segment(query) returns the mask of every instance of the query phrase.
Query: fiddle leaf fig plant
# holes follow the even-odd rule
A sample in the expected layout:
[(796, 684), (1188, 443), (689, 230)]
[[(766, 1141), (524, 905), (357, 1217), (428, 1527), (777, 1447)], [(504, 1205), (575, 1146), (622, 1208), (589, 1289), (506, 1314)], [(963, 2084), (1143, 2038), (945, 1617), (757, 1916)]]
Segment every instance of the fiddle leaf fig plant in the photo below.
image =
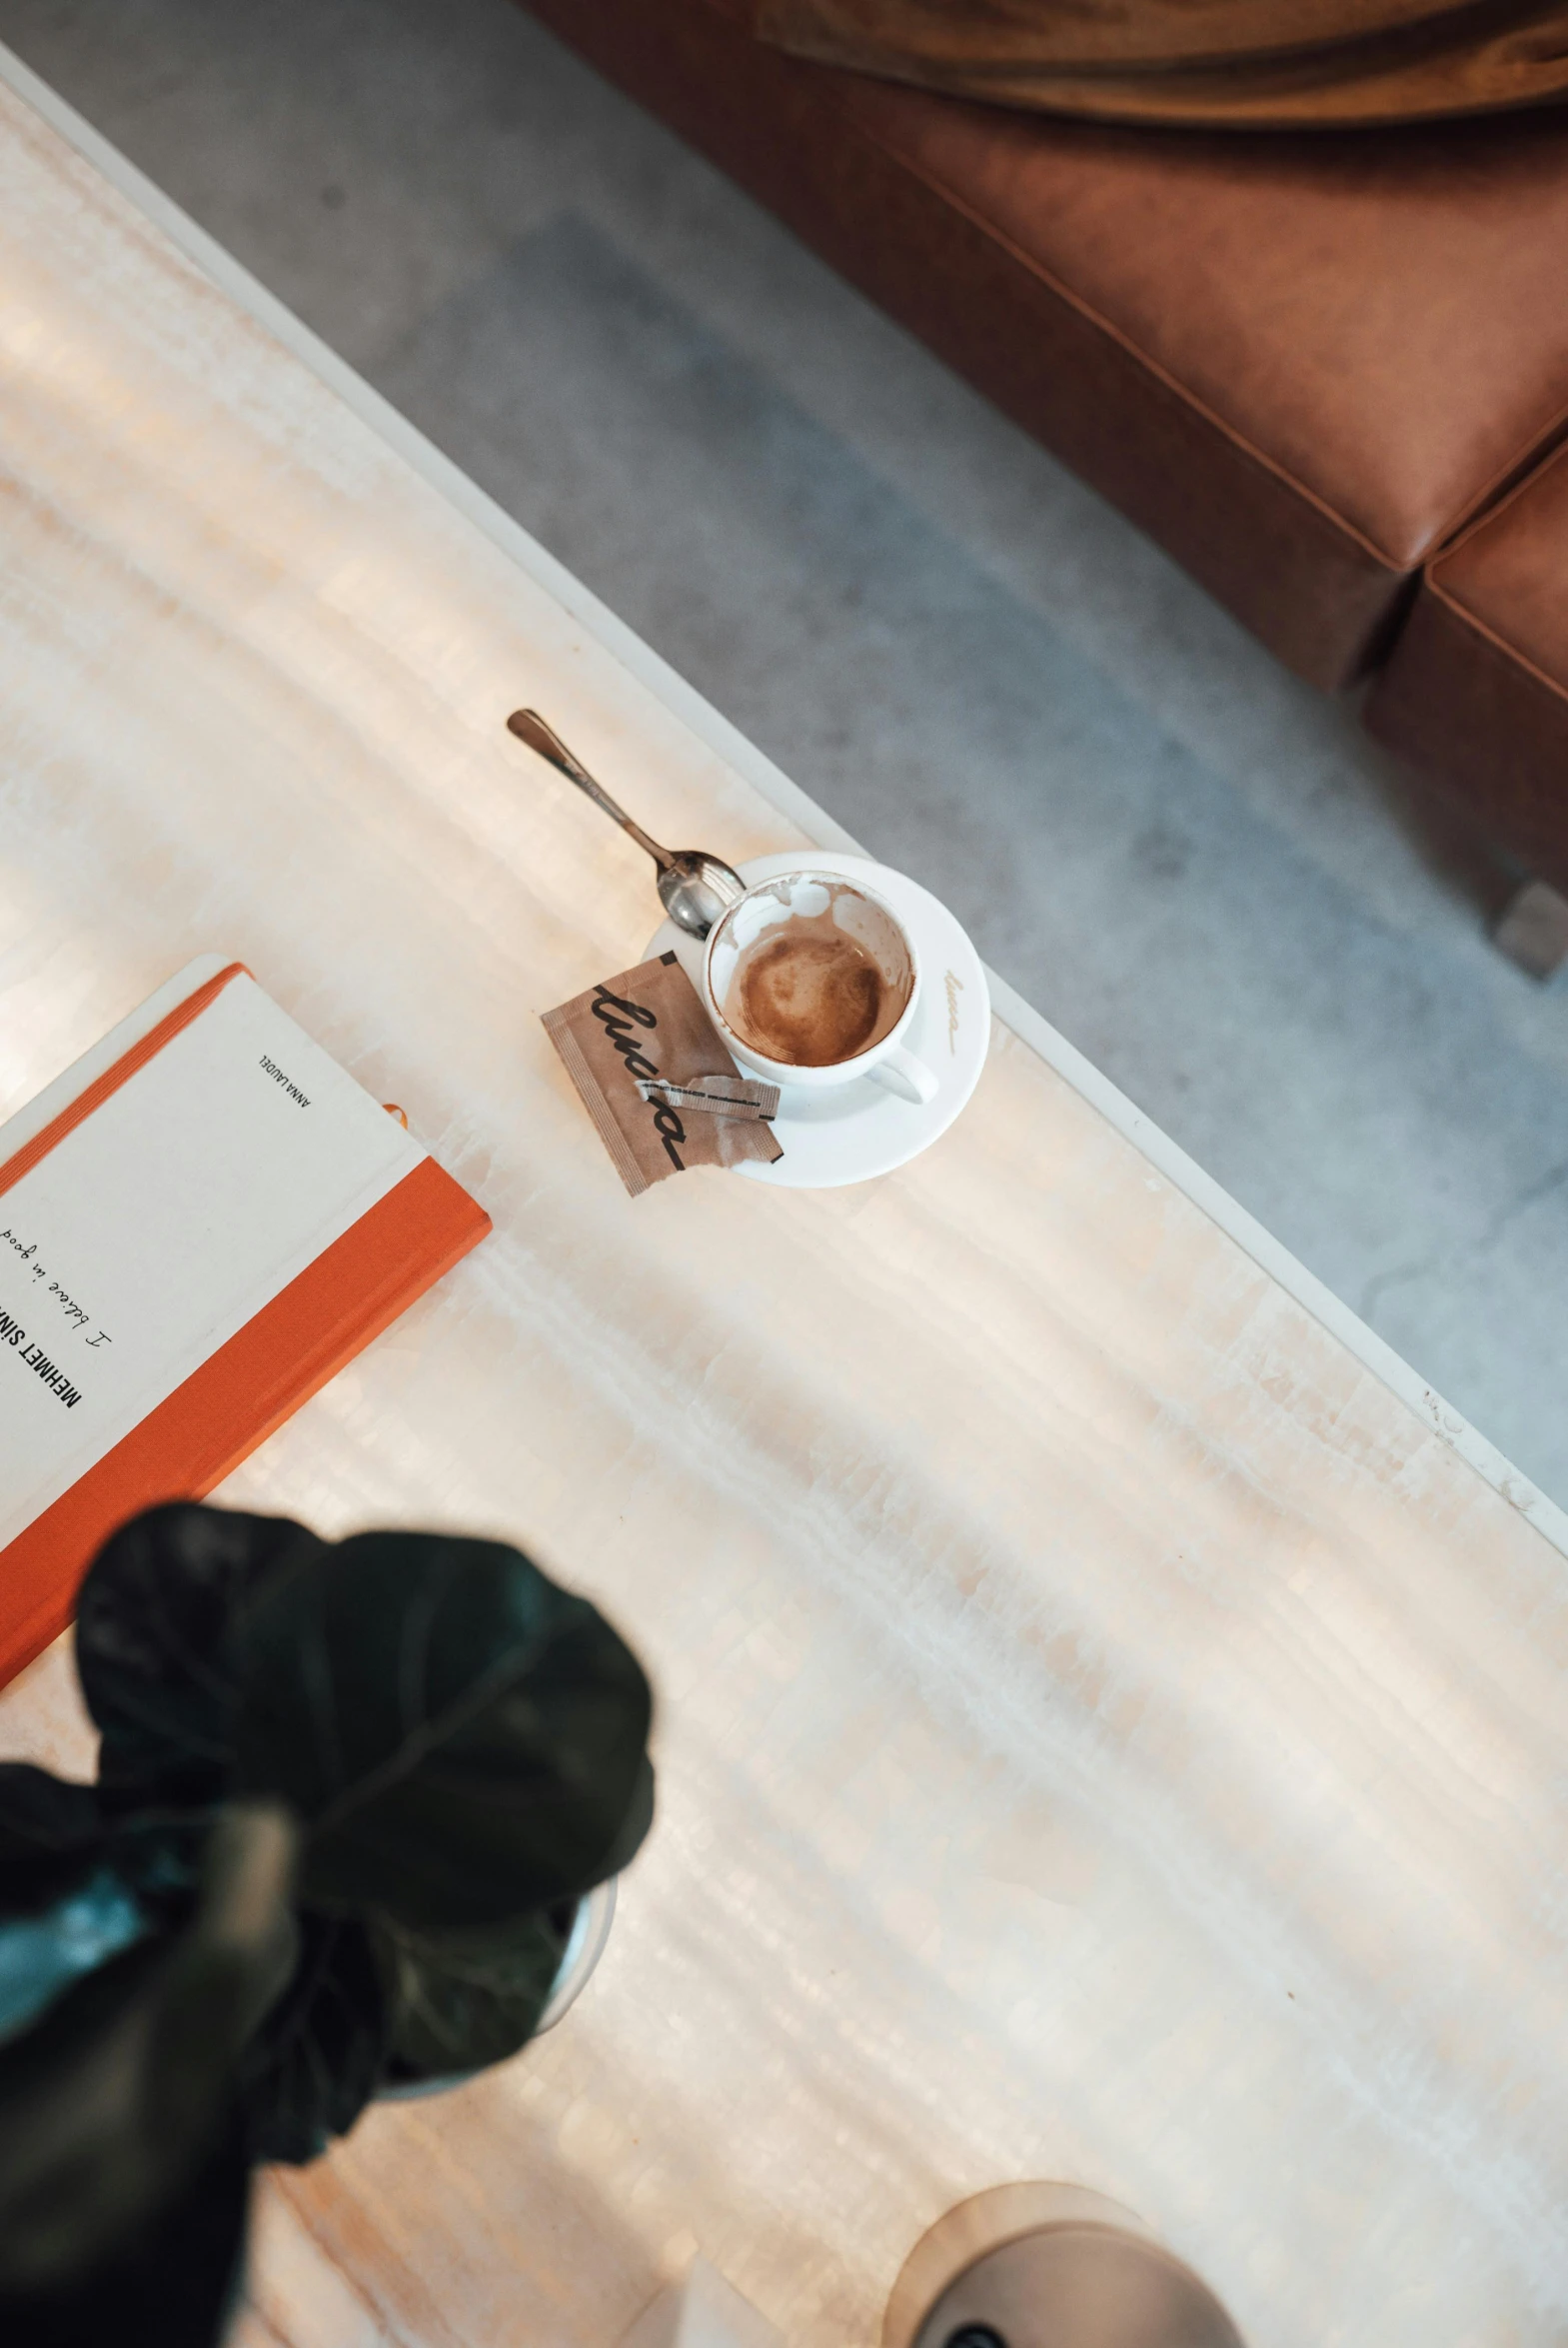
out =
[(333, 1551), (328, 1571), (316, 1555), (285, 1556), (236, 1614), (234, 1649), (240, 1685), (234, 1728), (234, 1778), (240, 1791), (281, 1795), (305, 1824), (301, 1893), (325, 1911), (385, 1914), (417, 1930), (493, 1924), (585, 1890), (619, 1868), (628, 1816), (647, 1822), (649, 1691), (638, 1662), (588, 1601), (558, 1588), (519, 1552), (496, 1543), (396, 1533), (361, 1535)]
[[(146, 1512), (106, 1543), (81, 1590), (75, 1648), (84, 1695), (102, 1736), (97, 1784), (69, 1784), (23, 1763), (0, 1767), (0, 2334), (19, 2343), (121, 2337), (139, 2291), (167, 2348), (216, 2339), (238, 2267), (249, 2166), (314, 2158), (385, 2084), (448, 2078), (506, 2058), (531, 2037), (549, 2000), (581, 1897), (627, 1865), (652, 1824), (651, 1694), (638, 1660), (600, 1613), (507, 1544), (398, 1530), (327, 1543), (297, 1523), (181, 1503)], [(171, 2283), (168, 2249), (199, 2224), (205, 2246)]]

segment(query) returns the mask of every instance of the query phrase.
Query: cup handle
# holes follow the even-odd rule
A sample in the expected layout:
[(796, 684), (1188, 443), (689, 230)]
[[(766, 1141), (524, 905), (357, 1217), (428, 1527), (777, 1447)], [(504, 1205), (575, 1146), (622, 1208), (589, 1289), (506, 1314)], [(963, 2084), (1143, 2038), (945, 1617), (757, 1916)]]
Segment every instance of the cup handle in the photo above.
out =
[(933, 1100), (939, 1088), (937, 1078), (925, 1063), (901, 1045), (896, 1045), (866, 1072), (868, 1079), (896, 1096), (916, 1105), (924, 1105)]

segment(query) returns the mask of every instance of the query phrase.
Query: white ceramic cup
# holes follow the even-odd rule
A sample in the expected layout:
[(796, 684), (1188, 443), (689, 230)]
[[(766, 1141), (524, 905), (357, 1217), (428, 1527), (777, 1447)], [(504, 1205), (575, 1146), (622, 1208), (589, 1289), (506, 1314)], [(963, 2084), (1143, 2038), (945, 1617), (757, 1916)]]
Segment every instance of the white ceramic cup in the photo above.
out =
[[(857, 876), (822, 871), (803, 858), (799, 866), (751, 887), (710, 934), (702, 972), (704, 1004), (736, 1062), (745, 1072), (787, 1088), (818, 1092), (866, 1078), (916, 1106), (931, 1101), (939, 1088), (935, 1073), (902, 1043), (918, 1004), (921, 979), (919, 959), (912, 939), (886, 902)], [(885, 981), (897, 986), (908, 973), (908, 993), (899, 1017), (886, 1034), (857, 1054), (828, 1065), (813, 1065), (777, 1061), (762, 1053), (732, 1027), (724, 1008), (739, 956), (761, 936), (784, 931), (793, 919), (819, 919), (830, 907), (834, 920), (880, 965)]]

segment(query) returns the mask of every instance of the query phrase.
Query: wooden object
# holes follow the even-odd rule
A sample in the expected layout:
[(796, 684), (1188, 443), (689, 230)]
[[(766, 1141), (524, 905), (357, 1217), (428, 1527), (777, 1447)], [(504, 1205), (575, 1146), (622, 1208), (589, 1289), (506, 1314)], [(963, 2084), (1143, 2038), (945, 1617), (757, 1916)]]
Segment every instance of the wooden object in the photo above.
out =
[[(1568, 1584), (1561, 1516), (1010, 996), (972, 1107), (925, 1158), (862, 1189), (783, 1192), (713, 1173), (628, 1200), (545, 1036), (538, 1015), (639, 953), (658, 915), (642, 854), (505, 733), (508, 710), (537, 705), (660, 838), (704, 840), (733, 860), (839, 833), (232, 266), (11, 65), (0, 98), (0, 425), (7, 566), (0, 651), (0, 1109), (18, 1105), (180, 963), (215, 942), (234, 955), (493, 1211), (495, 1235), (261, 1449), (219, 1495), (340, 1530), (390, 1520), (501, 1531), (597, 1597), (641, 1646), (660, 1685), (661, 1815), (591, 1989), (550, 2040), (458, 2093), (372, 2113), (326, 2162), (267, 2185), (242, 2348), (607, 2348), (698, 2252), (797, 2348), (871, 2340), (904, 2255), (944, 2208), (1008, 2179), (1069, 2178), (1131, 2206), (1209, 2282), (1258, 2348), (1547, 2348), (1568, 2324)], [(65, 1656), (55, 1648), (0, 1703), (4, 1749), (87, 1763)]]

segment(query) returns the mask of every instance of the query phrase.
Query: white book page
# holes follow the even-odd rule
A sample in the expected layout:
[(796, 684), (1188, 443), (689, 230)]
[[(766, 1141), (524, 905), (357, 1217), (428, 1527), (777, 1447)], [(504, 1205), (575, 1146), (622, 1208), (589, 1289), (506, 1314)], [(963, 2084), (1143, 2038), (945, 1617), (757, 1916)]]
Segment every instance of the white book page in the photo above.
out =
[[(428, 1155), (247, 977), (241, 977), (0, 1197), (0, 1546), (7, 1544)], [(0, 1167), (34, 1130), (26, 1111), (0, 1133)]]

